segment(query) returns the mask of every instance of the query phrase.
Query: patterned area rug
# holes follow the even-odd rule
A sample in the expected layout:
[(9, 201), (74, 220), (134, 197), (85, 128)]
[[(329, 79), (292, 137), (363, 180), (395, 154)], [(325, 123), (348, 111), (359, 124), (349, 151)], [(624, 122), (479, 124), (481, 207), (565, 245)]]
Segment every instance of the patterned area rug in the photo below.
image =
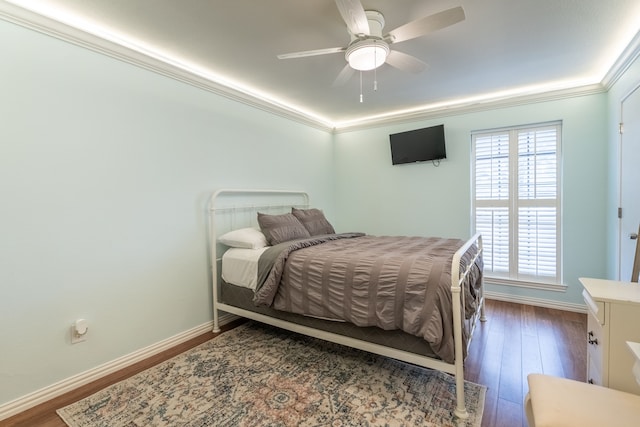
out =
[(66, 423), (71, 427), (122, 426), (329, 426), (481, 426), (486, 387), (465, 382), (467, 406), (471, 418), (462, 422), (453, 415), (455, 404), (455, 383), (450, 375), (404, 363), (252, 322), (248, 322), (176, 357), (57, 411)]

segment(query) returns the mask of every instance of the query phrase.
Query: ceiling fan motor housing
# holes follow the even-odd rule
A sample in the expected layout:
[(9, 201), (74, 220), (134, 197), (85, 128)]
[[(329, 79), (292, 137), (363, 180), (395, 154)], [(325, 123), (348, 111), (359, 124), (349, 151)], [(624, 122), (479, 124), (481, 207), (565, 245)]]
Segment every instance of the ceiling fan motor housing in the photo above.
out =
[(389, 53), (389, 45), (382, 37), (382, 32), (385, 23), (383, 15), (377, 11), (365, 11), (369, 26), (369, 34), (351, 34), (351, 42), (345, 53), (345, 57), (351, 67), (357, 70), (364, 71), (375, 69), (384, 63)]
[(382, 38), (382, 31), (384, 27), (385, 23), (384, 16), (380, 12), (372, 10), (367, 10), (369, 11), (365, 11), (369, 25), (369, 36), (377, 37)]

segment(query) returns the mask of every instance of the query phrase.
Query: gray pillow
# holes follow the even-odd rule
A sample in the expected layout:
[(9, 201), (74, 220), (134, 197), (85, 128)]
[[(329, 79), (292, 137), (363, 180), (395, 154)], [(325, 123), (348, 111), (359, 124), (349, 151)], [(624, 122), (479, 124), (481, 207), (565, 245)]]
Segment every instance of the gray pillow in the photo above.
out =
[(326, 218), (324, 214), (321, 210), (313, 208), (311, 209), (302, 209), (292, 208), (292, 213), (303, 225), (307, 230), (311, 236), (327, 234), (335, 234), (335, 229)]
[(309, 233), (302, 223), (291, 213), (276, 215), (265, 214), (258, 212), (258, 222), (262, 231), (270, 245), (274, 245), (291, 240), (311, 237)]

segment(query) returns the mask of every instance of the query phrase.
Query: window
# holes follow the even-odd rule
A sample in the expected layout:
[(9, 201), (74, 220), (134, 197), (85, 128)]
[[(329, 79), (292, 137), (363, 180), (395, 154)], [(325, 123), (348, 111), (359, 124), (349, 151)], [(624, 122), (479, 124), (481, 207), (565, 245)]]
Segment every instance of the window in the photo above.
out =
[(475, 230), (483, 235), (485, 274), (497, 283), (519, 283), (528, 285), (561, 283), (561, 260), (560, 145), (561, 123), (551, 123), (542, 125), (476, 132), (472, 133), (473, 157), (473, 214)]

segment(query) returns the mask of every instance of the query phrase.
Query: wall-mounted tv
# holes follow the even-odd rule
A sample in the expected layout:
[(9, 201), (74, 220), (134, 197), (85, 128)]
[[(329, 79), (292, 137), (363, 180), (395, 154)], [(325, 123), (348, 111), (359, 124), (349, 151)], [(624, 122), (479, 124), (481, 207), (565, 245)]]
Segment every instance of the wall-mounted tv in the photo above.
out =
[(392, 161), (393, 165), (426, 161), (445, 159), (446, 155), (444, 129), (444, 124), (430, 127), (403, 132), (389, 135), (390, 141)]

